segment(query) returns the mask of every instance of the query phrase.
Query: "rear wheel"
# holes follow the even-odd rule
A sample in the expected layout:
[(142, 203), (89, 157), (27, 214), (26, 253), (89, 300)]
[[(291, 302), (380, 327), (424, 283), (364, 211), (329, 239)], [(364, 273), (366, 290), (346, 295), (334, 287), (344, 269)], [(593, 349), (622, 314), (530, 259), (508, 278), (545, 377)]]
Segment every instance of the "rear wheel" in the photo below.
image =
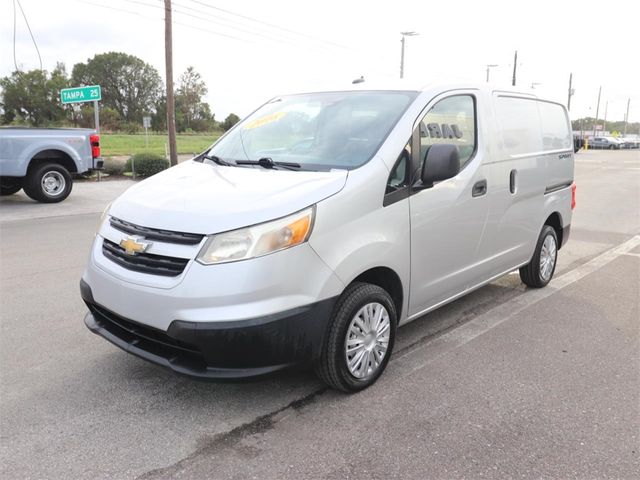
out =
[(533, 288), (541, 288), (547, 285), (550, 281), (554, 274), (556, 265), (558, 248), (558, 242), (557, 235), (554, 228), (548, 225), (545, 225), (539, 237), (534, 254), (530, 262), (519, 270), (521, 280), (526, 285)]
[(37, 164), (30, 169), (23, 187), (26, 194), (35, 201), (46, 203), (54, 203), (59, 202), (67, 198), (71, 191), (72, 187), (72, 178), (69, 172), (63, 166), (52, 163), (46, 163), (42, 164)]
[(2, 196), (11, 195), (17, 193), (22, 187), (22, 178), (12, 177), (0, 177), (0, 195)]
[(394, 345), (397, 320), (395, 305), (387, 292), (379, 286), (366, 283), (352, 283), (344, 292), (337, 303), (329, 329), (329, 333), (316, 369), (318, 376), (331, 387), (347, 392), (356, 392), (374, 384), (386, 367)]

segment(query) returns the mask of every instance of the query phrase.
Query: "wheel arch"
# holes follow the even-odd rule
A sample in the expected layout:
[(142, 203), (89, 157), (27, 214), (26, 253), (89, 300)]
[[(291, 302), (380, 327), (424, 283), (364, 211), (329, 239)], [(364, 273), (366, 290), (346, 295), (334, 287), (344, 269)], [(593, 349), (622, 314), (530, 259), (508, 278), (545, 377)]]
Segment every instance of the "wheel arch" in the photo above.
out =
[(42, 150), (33, 155), (29, 163), (28, 170), (32, 170), (34, 167), (43, 163), (54, 163), (63, 166), (70, 173), (78, 173), (76, 162), (73, 159), (67, 152), (58, 149), (52, 148), (50, 149)]
[(560, 213), (555, 211), (549, 215), (542, 226), (547, 225), (552, 227), (555, 231), (557, 236), (558, 242), (558, 249), (560, 249), (563, 244), (563, 222), (562, 217)]
[(405, 298), (402, 282), (399, 275), (391, 268), (383, 266), (379, 266), (370, 268), (357, 276), (347, 285), (349, 285), (355, 282), (362, 282), (376, 285), (384, 289), (391, 297), (396, 308), (396, 313), (398, 322), (400, 321), (403, 310), (403, 306)]

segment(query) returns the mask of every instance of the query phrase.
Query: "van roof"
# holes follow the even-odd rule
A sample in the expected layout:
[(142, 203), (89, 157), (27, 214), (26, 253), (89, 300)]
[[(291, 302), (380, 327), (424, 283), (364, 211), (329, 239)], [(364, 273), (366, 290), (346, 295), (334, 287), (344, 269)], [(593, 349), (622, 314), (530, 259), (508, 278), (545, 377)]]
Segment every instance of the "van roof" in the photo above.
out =
[(412, 91), (417, 92), (454, 90), (461, 89), (472, 89), (491, 92), (495, 91), (513, 93), (520, 95), (534, 98), (538, 98), (536, 94), (512, 87), (508, 87), (485, 83), (439, 82), (427, 83), (401, 79), (377, 80), (369, 81), (365, 79), (365, 81), (354, 84), (350, 82), (326, 84), (321, 84), (302, 90), (288, 92), (288, 94), (316, 93), (321, 92), (354, 91)]

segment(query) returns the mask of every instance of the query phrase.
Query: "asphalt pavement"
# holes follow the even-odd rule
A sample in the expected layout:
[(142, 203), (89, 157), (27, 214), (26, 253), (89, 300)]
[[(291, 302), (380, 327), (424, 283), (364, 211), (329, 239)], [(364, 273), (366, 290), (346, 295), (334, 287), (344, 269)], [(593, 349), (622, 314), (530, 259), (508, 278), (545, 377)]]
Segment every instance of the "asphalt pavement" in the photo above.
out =
[(350, 397), (327, 389), (308, 371), (293, 371), (251, 383), (200, 383), (170, 373), (127, 354), (87, 331), (82, 321), (85, 310), (77, 289), (101, 210), (113, 199), (133, 182), (78, 183), (68, 200), (58, 205), (38, 205), (21, 194), (0, 198), (0, 453), (2, 478), (419, 478), (639, 478), (640, 450), (640, 151), (583, 151), (576, 156), (577, 206), (569, 242), (561, 251), (555, 279), (545, 290), (526, 290), (513, 273), (402, 328), (389, 367), (376, 386)]

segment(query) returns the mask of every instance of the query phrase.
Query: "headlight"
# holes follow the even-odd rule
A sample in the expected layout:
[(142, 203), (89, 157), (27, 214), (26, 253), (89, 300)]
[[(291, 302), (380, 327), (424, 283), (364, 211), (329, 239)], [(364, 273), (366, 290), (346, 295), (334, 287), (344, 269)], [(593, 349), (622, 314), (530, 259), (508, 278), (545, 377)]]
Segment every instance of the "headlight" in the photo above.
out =
[(97, 225), (96, 234), (98, 234), (104, 222), (108, 217), (108, 213), (110, 208), (112, 204), (112, 202), (110, 202), (106, 207), (102, 213), (100, 217), (99, 221)]
[(206, 265), (243, 260), (261, 256), (291, 247), (305, 242), (309, 237), (313, 224), (315, 208), (311, 207), (283, 218), (249, 227), (214, 235), (209, 237), (197, 258), (199, 262)]

